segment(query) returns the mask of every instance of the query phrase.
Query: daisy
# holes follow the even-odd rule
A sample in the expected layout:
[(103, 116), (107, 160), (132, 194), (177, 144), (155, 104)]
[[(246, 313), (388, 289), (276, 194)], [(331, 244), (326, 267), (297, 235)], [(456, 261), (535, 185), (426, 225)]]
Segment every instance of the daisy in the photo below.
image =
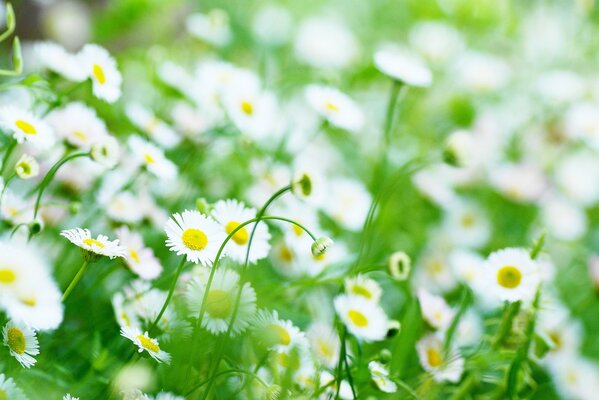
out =
[(50, 147), (54, 142), (54, 134), (51, 128), (47, 123), (36, 117), (30, 111), (14, 106), (5, 106), (0, 109), (0, 126), (11, 132), (18, 143), (22, 143), (28, 141), (35, 145), (36, 147), (45, 149)]
[(151, 143), (144, 140), (138, 136), (134, 135), (129, 137), (128, 144), (132, 151), (134, 161), (145, 168), (151, 173), (160, 179), (171, 180), (175, 178), (177, 174), (177, 169), (174, 163), (173, 163), (165, 157), (163, 151)]
[(374, 62), (376, 67), (382, 72), (390, 77), (407, 85), (419, 87), (427, 87), (431, 85), (432, 81), (432, 73), (419, 57), (402, 48), (391, 46), (387, 46), (377, 51), (374, 56)]
[(145, 246), (142, 236), (135, 232), (130, 231), (128, 227), (123, 227), (115, 231), (121, 245), (127, 249), (124, 256), (125, 261), (128, 267), (142, 279), (151, 280), (157, 278), (161, 273), (163, 269), (160, 261), (156, 258), (152, 249)]
[(77, 397), (74, 397), (70, 394), (66, 394), (63, 396), (63, 400), (81, 400)]
[(437, 334), (429, 334), (416, 343), (416, 347), (420, 362), (423, 369), (432, 375), (434, 380), (438, 382), (448, 381), (454, 383), (459, 381), (462, 375), (464, 368), (464, 360), (455, 349), (451, 349), (446, 356), (443, 346), (443, 341)]
[(279, 113), (275, 96), (272, 92), (252, 89), (235, 88), (235, 90), (229, 90), (224, 97), (224, 105), (228, 115), (236, 127), (244, 134), (255, 140), (272, 139), (273, 134), (277, 131), (279, 119), (277, 117)]
[(387, 316), (381, 307), (376, 303), (368, 300), (362, 296), (352, 295), (338, 295), (334, 301), (334, 305), (336, 312), (351, 334), (367, 342), (374, 341), (383, 340), (387, 333), (388, 320)]
[(378, 283), (375, 280), (367, 278), (366, 276), (359, 274), (354, 277), (348, 278), (344, 281), (345, 291), (348, 295), (353, 295), (360, 296), (366, 299), (375, 303), (378, 303), (382, 294), (382, 290)]
[(6, 189), (2, 198), (0, 209), (0, 216), (5, 220), (15, 225), (23, 223), (27, 224), (32, 221), (34, 212), (32, 199), (25, 199), (8, 189)]
[(266, 310), (260, 310), (256, 315), (253, 322), (255, 338), (267, 348), (278, 353), (290, 354), (293, 349), (306, 349), (308, 345), (304, 333), (299, 330), (291, 321), (280, 319), (276, 310), (271, 312)]
[(27, 396), (23, 392), (23, 391), (16, 386), (12, 378), (7, 378), (4, 374), (0, 374), (0, 398), (3, 398), (11, 400), (27, 400)]
[(110, 241), (107, 236), (99, 234), (96, 239), (91, 237), (91, 233), (88, 229), (75, 228), (73, 229), (61, 231), (61, 236), (65, 237), (72, 243), (83, 249), (90, 258), (94, 256), (107, 256), (112, 259), (116, 257), (124, 257), (127, 251), (127, 249), (119, 244), (119, 239)]
[(478, 248), (486, 244), (491, 234), (491, 228), (487, 217), (477, 204), (469, 201), (464, 201), (458, 200), (448, 207), (444, 223), (444, 227), (451, 236), (453, 242), (458, 245), (473, 248)]
[(356, 180), (343, 178), (339, 178), (331, 181), (329, 190), (330, 196), (328, 200), (324, 205), (324, 211), (341, 226), (346, 229), (353, 231), (361, 229), (367, 216), (372, 200), (371, 196), (362, 183)]
[(188, 32), (194, 36), (216, 46), (221, 47), (225, 46), (232, 40), (232, 33), (230, 27), (228, 14), (223, 10), (217, 9), (213, 9), (206, 14), (196, 13), (189, 15), (186, 21), (186, 27)]
[[(228, 200), (221, 200), (215, 203), (211, 215), (224, 229), (227, 236), (242, 223), (256, 217), (256, 209), (245, 207), (245, 205), (237, 200), (230, 199)], [(256, 223), (252, 223), (244, 226), (236, 232), (226, 246), (225, 251), (227, 255), (237, 262), (244, 263), (246, 258), (251, 233), (254, 229)], [(248, 261), (254, 263), (268, 256), (270, 249), (269, 241), (271, 237), (266, 224), (262, 223), (257, 226), (253, 236)]]
[(22, 324), (16, 324), (10, 320), (3, 329), (3, 335), (4, 345), (8, 347), (11, 355), (16, 358), (19, 363), (25, 368), (29, 368), (36, 363), (34, 356), (39, 355), (39, 346), (35, 331)]
[(371, 374), (371, 379), (375, 384), (382, 392), (389, 393), (395, 393), (397, 390), (397, 386), (389, 377), (389, 370), (380, 363), (376, 361), (371, 361), (368, 365), (369, 370)]
[(170, 364), (171, 357), (170, 354), (161, 349), (157, 340), (149, 337), (147, 332), (142, 333), (140, 329), (123, 327), (121, 329), (121, 335), (132, 341), (138, 348), (139, 353), (145, 351), (154, 359), (160, 363)]
[(199, 263), (206, 266), (211, 266), (222, 243), (224, 242), (226, 235), (222, 228), (218, 223), (196, 211), (185, 210), (183, 213), (175, 213), (167, 222), (164, 228), (168, 237), (166, 244), (169, 249), (177, 253), (177, 255), (186, 255), (188, 262)]
[[(326, 399), (335, 398), (337, 391), (337, 384), (336, 377), (326, 370), (319, 373), (319, 388), (327, 387), (323, 394), (322, 399)], [(343, 400), (350, 400), (354, 399), (353, 393), (350, 385), (347, 380), (342, 380), (340, 384), (339, 391), (339, 398)]]
[(16, 163), (14, 168), (16, 173), (18, 177), (25, 180), (37, 177), (39, 174), (39, 165), (35, 158), (27, 154), (23, 154)]
[(84, 150), (90, 150), (93, 144), (109, 134), (104, 121), (99, 118), (93, 109), (80, 102), (71, 102), (62, 108), (52, 111), (47, 118), (48, 122), (53, 128), (57, 135), (71, 145)]
[(33, 44), (33, 49), (41, 65), (46, 68), (72, 81), (79, 82), (86, 79), (86, 73), (77, 56), (68, 52), (61, 46), (53, 42), (46, 41)]
[(106, 215), (114, 221), (129, 224), (139, 224), (144, 218), (144, 209), (140, 204), (140, 199), (132, 194), (133, 193), (127, 191), (118, 193), (111, 198), (105, 206), (106, 208)]
[(137, 103), (129, 103), (125, 108), (126, 115), (133, 123), (136, 127), (148, 135), (154, 141), (164, 148), (169, 149), (173, 148), (181, 142), (181, 138), (170, 126), (160, 119), (149, 109)]
[(94, 44), (86, 44), (79, 53), (78, 56), (87, 76), (91, 79), (93, 87), (93, 94), (97, 97), (109, 103), (115, 102), (121, 95), (121, 88), (122, 78), (115, 61), (110, 55), (108, 51), (102, 47)]
[(363, 126), (365, 122), (365, 118), (361, 109), (350, 97), (333, 87), (311, 84), (306, 87), (305, 92), (306, 99), (311, 108), (318, 113), (321, 117), (334, 126), (354, 132), (360, 130)]
[(318, 361), (328, 368), (336, 368), (339, 358), (340, 340), (338, 335), (331, 325), (321, 322), (316, 322), (309, 327), (306, 334), (312, 352)]
[(516, 248), (506, 248), (490, 254), (483, 266), (485, 273), (485, 282), (487, 289), (497, 300), (510, 302), (521, 301), (529, 302), (533, 299), (540, 283), (540, 273), (537, 263), (531, 259), (529, 252), (524, 249)]
[(433, 328), (443, 330), (447, 329), (453, 320), (455, 313), (447, 303), (443, 297), (431, 294), (424, 289), (420, 288), (418, 291), (417, 295), (423, 317), (428, 324)]
[[(220, 334), (227, 331), (231, 320), (240, 283), (239, 275), (233, 270), (221, 268), (216, 271), (214, 278), (206, 299), (205, 314), (202, 321), (202, 326), (214, 334)], [(256, 293), (249, 283), (244, 283), (242, 290), (236, 317), (231, 333), (235, 335), (244, 331), (249, 326), (249, 321), (256, 309)], [(186, 293), (190, 310), (197, 316), (200, 312), (208, 281), (202, 277), (195, 277), (189, 282)]]
[(116, 320), (120, 327), (141, 328), (141, 323), (136, 312), (134, 308), (125, 298), (124, 294), (120, 292), (116, 292), (112, 299), (112, 304), (115, 315)]
[(107, 168), (113, 168), (117, 163), (119, 159), (120, 153), (120, 146), (118, 141), (112, 136), (108, 135), (101, 138), (98, 141), (92, 145), (90, 154), (91, 158), (99, 164)]

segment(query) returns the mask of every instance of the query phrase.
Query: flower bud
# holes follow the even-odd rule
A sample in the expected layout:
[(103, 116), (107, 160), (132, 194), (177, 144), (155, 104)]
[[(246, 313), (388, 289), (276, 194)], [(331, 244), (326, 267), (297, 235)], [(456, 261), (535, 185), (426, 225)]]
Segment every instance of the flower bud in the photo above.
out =
[(17, 162), (14, 168), (15, 172), (19, 178), (24, 179), (24, 180), (33, 178), (39, 175), (39, 165), (33, 157), (26, 154), (23, 154)]
[(73, 215), (75, 215), (80, 211), (81, 207), (81, 203), (79, 202), (71, 202), (68, 207), (68, 211)]
[(444, 161), (449, 164), (458, 167), (468, 166), (471, 161), (473, 152), (473, 143), (472, 136), (468, 131), (458, 130), (449, 135), (449, 136), (446, 140), (443, 155)]
[(391, 338), (395, 336), (399, 333), (401, 326), (400, 322), (396, 320), (389, 320), (387, 326), (387, 332), (386, 336), (387, 338)]
[(297, 195), (301, 197), (308, 197), (312, 192), (312, 180), (307, 172), (302, 172), (295, 177), (292, 183), (292, 192)]
[(202, 197), (203, 198), (197, 198), (195, 202), (196, 209), (201, 213), (205, 215), (208, 215), (210, 211), (211, 207), (207, 200), (206, 199)]
[(118, 161), (119, 156), (120, 152), (120, 146), (118, 142), (114, 137), (110, 136), (106, 136), (92, 146), (90, 155), (93, 160), (104, 166), (108, 168), (114, 167)]
[(314, 257), (318, 257), (324, 255), (329, 248), (334, 244), (333, 240), (327, 237), (321, 237), (314, 241), (311, 247), (312, 254)]
[(388, 271), (392, 278), (398, 281), (403, 281), (407, 280), (410, 274), (411, 268), (411, 260), (409, 256), (405, 253), (401, 251), (397, 251), (390, 256), (388, 263)]
[(381, 363), (385, 364), (389, 362), (392, 358), (392, 354), (390, 350), (386, 349), (382, 349), (379, 353), (378, 357)]
[(44, 225), (43, 226), (43, 221), (39, 219), (37, 219), (35, 220), (30, 222), (28, 226), (30, 234), (33, 235), (37, 234), (38, 233), (43, 229)]

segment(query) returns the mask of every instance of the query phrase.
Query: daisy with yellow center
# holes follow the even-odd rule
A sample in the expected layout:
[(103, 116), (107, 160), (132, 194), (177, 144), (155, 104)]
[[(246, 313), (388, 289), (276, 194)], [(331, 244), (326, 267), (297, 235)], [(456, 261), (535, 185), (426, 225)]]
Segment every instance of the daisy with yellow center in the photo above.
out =
[(130, 231), (127, 227), (122, 227), (116, 231), (117, 236), (120, 241), (121, 245), (127, 249), (124, 256), (124, 260), (129, 268), (142, 279), (151, 280), (157, 278), (161, 273), (163, 269), (160, 261), (156, 258), (152, 249), (145, 246), (142, 236), (138, 233)]
[(358, 274), (354, 277), (346, 279), (344, 283), (346, 293), (349, 295), (353, 295), (360, 296), (364, 298), (369, 301), (372, 301), (376, 303), (379, 301), (382, 293), (382, 290), (377, 282), (372, 279), (370, 279), (363, 275)]
[(279, 112), (276, 98), (272, 92), (266, 90), (262, 90), (258, 85), (254, 85), (253, 80), (238, 87), (231, 88), (223, 93), (223, 104), (228, 116), (241, 133), (255, 140), (268, 140), (278, 133), (280, 125)]
[(160, 148), (136, 135), (134, 135), (129, 137), (128, 144), (131, 149), (134, 158), (139, 165), (144, 167), (152, 174), (160, 179), (171, 180), (177, 177), (177, 169), (174, 163), (173, 163), (165, 157), (163, 152)]
[(179, 255), (185, 255), (188, 261), (206, 266), (211, 266), (219, 249), (226, 237), (223, 227), (211, 218), (205, 216), (198, 211), (185, 210), (183, 213), (176, 213), (166, 222), (165, 229), (167, 236), (166, 245), (170, 250), (175, 252)]
[[(206, 298), (205, 314), (202, 320), (202, 327), (215, 334), (222, 334), (228, 330), (234, 309), (237, 293), (239, 289), (239, 276), (236, 272), (229, 269), (220, 268), (215, 273), (214, 278)], [(234, 335), (241, 333), (249, 326), (250, 318), (254, 315), (256, 308), (256, 295), (254, 289), (246, 282), (241, 290), (241, 296), (237, 313), (231, 332)], [(186, 295), (191, 313), (195, 316), (199, 315), (203, 300), (207, 287), (207, 278), (203, 275), (191, 280), (188, 285)]]
[(353, 295), (338, 295), (334, 301), (334, 306), (337, 314), (341, 320), (346, 326), (349, 332), (358, 338), (367, 341), (374, 341), (383, 340), (387, 333), (388, 319), (383, 309), (375, 302), (370, 301), (363, 296)]
[(305, 93), (306, 99), (310, 107), (324, 119), (332, 125), (352, 132), (356, 132), (364, 126), (365, 118), (362, 109), (350, 97), (333, 87), (313, 84), (306, 86)]
[(369, 370), (371, 374), (371, 379), (380, 390), (385, 393), (395, 393), (397, 390), (397, 384), (389, 378), (389, 372), (387, 368), (380, 363), (376, 361), (371, 361), (368, 365)]
[(107, 102), (112, 103), (116, 101), (121, 95), (121, 88), (122, 78), (115, 61), (110, 55), (106, 49), (94, 44), (86, 44), (78, 54), (79, 59), (92, 83), (93, 95)]
[(47, 119), (49, 123), (53, 128), (57, 135), (69, 144), (83, 150), (90, 150), (93, 144), (102, 138), (109, 135), (107, 128), (103, 120), (98, 117), (95, 110), (80, 102), (72, 102), (59, 109), (53, 111), (49, 114)]
[(16, 386), (12, 378), (7, 378), (4, 374), (0, 374), (0, 400), (10, 400), (14, 399), (19, 400), (26, 400), (27, 398), (22, 390)]
[[(255, 209), (246, 207), (244, 204), (236, 200), (230, 199), (216, 202), (211, 214), (214, 218), (224, 229), (226, 235), (231, 234), (242, 223), (255, 217), (257, 213)], [(248, 224), (238, 230), (232, 237), (225, 248), (226, 254), (238, 263), (244, 263), (250, 240), (250, 236), (255, 224)], [(263, 223), (258, 225), (253, 236), (248, 260), (251, 263), (255, 263), (259, 260), (267, 257), (270, 250), (270, 235), (266, 224)]]
[(447, 329), (453, 320), (455, 315), (455, 313), (449, 306), (443, 297), (434, 295), (421, 288), (418, 292), (417, 296), (419, 301), (422, 314), (426, 322), (433, 328), (443, 330)]
[(309, 342), (312, 353), (318, 361), (328, 368), (336, 368), (339, 358), (340, 341), (337, 333), (331, 325), (323, 322), (316, 322), (308, 328), (306, 335)]
[(527, 250), (518, 248), (507, 248), (495, 252), (490, 255), (484, 264), (484, 277), (487, 290), (495, 299), (501, 302), (506, 301), (522, 301), (529, 302), (533, 299), (541, 280), (538, 264), (531, 258)]
[(294, 349), (307, 349), (308, 344), (305, 335), (291, 321), (280, 319), (276, 310), (271, 312), (266, 310), (260, 310), (254, 318), (253, 324), (254, 328), (253, 332), (255, 339), (265, 347), (280, 354), (289, 354)]
[(94, 258), (97, 256), (106, 256), (112, 259), (116, 257), (124, 257), (127, 249), (119, 244), (119, 239), (110, 241), (107, 236), (99, 234), (96, 238), (91, 237), (91, 233), (88, 229), (75, 228), (73, 229), (61, 231), (61, 236), (65, 237), (72, 243), (83, 249), (89, 258)]
[(445, 352), (443, 340), (438, 334), (429, 334), (420, 340), (416, 345), (417, 352), (419, 357), (420, 363), (423, 369), (432, 375), (433, 379), (438, 382), (448, 381), (454, 383), (459, 381), (462, 375), (464, 368), (464, 360), (459, 354), (455, 348), (451, 348), (449, 352)]
[(20, 178), (25, 180), (33, 178), (39, 175), (39, 165), (36, 160), (36, 159), (29, 155), (23, 154), (17, 162), (14, 168), (16, 175)]
[(4, 345), (8, 347), (11, 355), (25, 368), (29, 368), (36, 363), (35, 356), (39, 354), (39, 346), (35, 331), (22, 324), (17, 324), (10, 320), (3, 329), (3, 337)]
[(138, 346), (138, 352), (141, 353), (145, 351), (154, 359), (160, 363), (164, 363), (169, 364), (171, 359), (170, 354), (162, 350), (157, 340), (149, 337), (148, 332), (143, 332), (137, 328), (121, 327), (121, 335), (131, 340), (134, 344)]
[(19, 143), (30, 142), (38, 148), (45, 149), (51, 146), (54, 142), (54, 134), (51, 127), (47, 123), (36, 117), (30, 111), (14, 106), (7, 106), (0, 108), (0, 127), (8, 131), (12, 132), (14, 138)]

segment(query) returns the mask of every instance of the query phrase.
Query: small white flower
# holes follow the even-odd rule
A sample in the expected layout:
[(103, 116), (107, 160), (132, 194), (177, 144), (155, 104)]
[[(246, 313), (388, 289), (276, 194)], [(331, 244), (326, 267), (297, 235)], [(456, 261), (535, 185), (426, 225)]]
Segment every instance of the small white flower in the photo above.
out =
[(94, 95), (99, 98), (107, 102), (112, 103), (119, 99), (121, 95), (121, 88), (122, 78), (116, 63), (107, 50), (100, 46), (93, 44), (86, 44), (78, 54), (81, 63), (87, 75), (92, 81)]
[(158, 362), (162, 362), (166, 364), (170, 364), (171, 357), (170, 354), (161, 349), (159, 343), (156, 339), (150, 338), (147, 332), (142, 333), (140, 329), (125, 327), (121, 327), (121, 335), (131, 340), (134, 344), (138, 346), (138, 350), (140, 353), (146, 350), (148, 354)]
[(138, 136), (134, 135), (129, 137), (128, 144), (133, 153), (133, 157), (136, 163), (146, 168), (151, 173), (160, 179), (169, 180), (175, 179), (177, 175), (177, 169), (174, 163), (167, 159), (164, 155), (163, 151), (151, 143), (144, 140)]
[(53, 127), (57, 135), (70, 144), (84, 150), (90, 150), (93, 145), (109, 134), (105, 124), (96, 114), (95, 110), (80, 102), (72, 102), (61, 108), (53, 111), (49, 114), (47, 119), (49, 124)]
[(379, 70), (390, 77), (411, 86), (424, 87), (430, 86), (432, 82), (432, 73), (419, 57), (402, 48), (387, 46), (377, 51), (374, 56), (374, 63)]
[(13, 400), (25, 400), (29, 399), (25, 395), (21, 389), (16, 386), (12, 378), (7, 378), (4, 374), (0, 374), (0, 394), (3, 395), (6, 399)]
[(26, 141), (30, 142), (35, 146), (42, 149), (49, 148), (54, 142), (54, 133), (48, 124), (35, 116), (30, 111), (14, 106), (5, 106), (0, 109), (0, 126), (11, 132), (18, 143), (22, 143)]
[(534, 297), (540, 282), (540, 275), (539, 268), (536, 262), (532, 260), (527, 250), (518, 248), (507, 248), (491, 253), (483, 265), (484, 271), (485, 283), (488, 291), (499, 301), (519, 301), (530, 302)]
[(417, 351), (422, 368), (433, 376), (433, 379), (438, 382), (448, 381), (454, 383), (459, 381), (464, 369), (464, 360), (459, 354), (456, 349), (450, 349), (449, 353), (445, 355), (442, 338), (435, 334), (429, 334), (420, 340), (416, 345)]
[(448, 305), (443, 297), (434, 295), (421, 288), (420, 288), (417, 294), (423, 317), (429, 325), (436, 329), (444, 330), (448, 328), (452, 321), (455, 315), (455, 313)]
[(383, 309), (376, 303), (368, 300), (362, 296), (350, 295), (340, 295), (335, 298), (334, 305), (336, 312), (351, 334), (366, 341), (374, 341), (383, 340), (387, 333), (388, 319)]
[(79, 82), (85, 80), (87, 76), (85, 71), (77, 56), (68, 52), (61, 46), (53, 42), (46, 41), (33, 44), (33, 49), (37, 57), (40, 64), (44, 67), (72, 81)]
[(131, 231), (125, 226), (118, 229), (116, 233), (121, 245), (127, 249), (124, 256), (125, 261), (128, 267), (142, 279), (151, 280), (157, 278), (161, 273), (163, 269), (160, 261), (156, 258), (152, 249), (145, 246), (142, 236), (135, 232)]
[(334, 328), (327, 323), (317, 322), (310, 326), (306, 334), (311, 350), (315, 357), (327, 367), (330, 368), (334, 368), (338, 364), (340, 345), (340, 340), (338, 335)]
[(63, 400), (81, 400), (77, 397), (74, 397), (70, 394), (66, 394), (63, 396)]
[(36, 363), (34, 356), (39, 355), (39, 346), (35, 331), (22, 324), (17, 324), (10, 320), (3, 329), (3, 335), (4, 345), (8, 347), (11, 355), (16, 358), (19, 363), (25, 368), (29, 368)]
[(181, 138), (170, 126), (160, 119), (149, 109), (137, 103), (128, 103), (125, 108), (126, 115), (133, 123), (139, 129), (146, 134), (163, 148), (170, 149), (181, 143)]
[(324, 119), (334, 126), (354, 132), (358, 131), (364, 126), (365, 118), (362, 109), (350, 97), (333, 87), (311, 84), (306, 87), (305, 94), (308, 104)]
[(367, 278), (366, 276), (358, 274), (354, 277), (346, 279), (344, 283), (345, 288), (345, 292), (349, 295), (361, 296), (369, 301), (373, 302), (378, 303), (382, 294), (382, 290), (378, 283), (375, 280)]
[(382, 392), (389, 393), (395, 393), (397, 390), (397, 384), (392, 381), (389, 377), (389, 370), (380, 363), (376, 361), (371, 361), (368, 365), (369, 370), (371, 374), (371, 379)]
[(289, 354), (292, 349), (306, 349), (308, 344), (305, 336), (290, 320), (283, 320), (279, 318), (277, 311), (270, 312), (265, 310), (260, 310), (256, 315), (253, 322), (254, 328), (254, 334), (257, 340), (270, 349), (278, 353)]
[(218, 9), (213, 9), (206, 14), (196, 13), (189, 16), (186, 21), (186, 28), (192, 35), (216, 46), (221, 47), (226, 45), (232, 40), (232, 35), (229, 24), (229, 16), (225, 11)]
[(24, 180), (34, 178), (39, 175), (39, 165), (35, 158), (27, 154), (23, 154), (20, 158), (15, 165), (15, 172), (19, 178), (24, 179)]
[(90, 154), (91, 158), (99, 164), (107, 168), (113, 168), (117, 163), (119, 158), (120, 152), (120, 146), (118, 142), (114, 137), (110, 136), (104, 136), (92, 145)]
[(75, 229), (65, 230), (61, 231), (61, 236), (65, 237), (71, 242), (87, 252), (102, 256), (107, 256), (112, 259), (116, 257), (124, 257), (126, 253), (127, 249), (119, 244), (119, 240), (110, 241), (107, 236), (101, 234), (95, 239), (91, 237), (91, 233), (88, 229), (74, 228)]

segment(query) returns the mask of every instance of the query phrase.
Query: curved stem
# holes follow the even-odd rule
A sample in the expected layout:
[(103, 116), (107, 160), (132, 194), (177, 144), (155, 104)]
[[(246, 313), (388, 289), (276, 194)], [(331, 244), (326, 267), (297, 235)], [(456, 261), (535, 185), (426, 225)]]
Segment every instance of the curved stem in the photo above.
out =
[(0, 193), (0, 206), (1, 206), (4, 196), (5, 192), (8, 187), (9, 184), (16, 175), (15, 172), (8, 177), (4, 183), (4, 185)]
[(13, 139), (11, 139), (11, 141), (7, 148), (4, 156), (2, 160), (2, 164), (0, 166), (0, 176), (4, 173), (7, 164), (9, 160), (12, 153), (16, 147), (17, 143), (17, 141)]
[(53, 178), (61, 166), (71, 160), (76, 158), (85, 156), (89, 156), (90, 152), (77, 152), (66, 156), (53, 165), (52, 167), (44, 177), (41, 183), (36, 200), (34, 210), (34, 221), (37, 216), (42, 196), (45, 189)]
[(78, 283), (81, 279), (85, 272), (89, 264), (89, 261), (85, 259), (82, 265), (77, 273), (70, 283), (66, 290), (65, 291), (61, 299), (62, 302), (65, 302)]
[(336, 387), (335, 400), (338, 400), (340, 395), (341, 381), (342, 383), (343, 366), (345, 362), (346, 356), (346, 348), (347, 332), (347, 328), (343, 325), (340, 340), (341, 338), (340, 345), (340, 351), (338, 364), (335, 379), (336, 383)]
[[(266, 383), (254, 373), (249, 371), (238, 369), (232, 369), (224, 371), (217, 374), (216, 377), (234, 373), (238, 373), (247, 375), (251, 377), (257, 381), (264, 386), (267, 387), (269, 386)], [(193, 386), (185, 395), (186, 397), (192, 394), (194, 391), (208, 383), (211, 380), (206, 380), (200, 383)]]
[(166, 299), (159, 313), (154, 321), (148, 330), (148, 334), (152, 336), (152, 331), (155, 329), (166, 310), (171, 300), (178, 281), (180, 275), (186, 262), (186, 258), (183, 257), (178, 267), (177, 266), (176, 274), (174, 278)]

